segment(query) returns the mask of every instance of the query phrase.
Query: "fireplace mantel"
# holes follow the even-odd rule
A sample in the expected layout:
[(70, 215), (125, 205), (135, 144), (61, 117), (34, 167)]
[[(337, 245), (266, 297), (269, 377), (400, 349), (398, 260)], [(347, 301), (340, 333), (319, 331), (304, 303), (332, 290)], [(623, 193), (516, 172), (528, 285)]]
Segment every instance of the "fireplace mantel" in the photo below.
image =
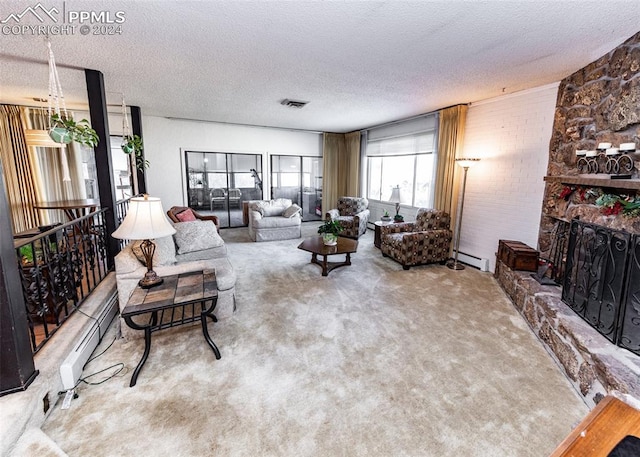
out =
[(640, 190), (640, 179), (611, 179), (609, 174), (590, 174), (586, 175), (564, 176), (545, 176), (544, 180), (550, 183), (554, 183), (558, 182), (564, 184), (599, 187), (628, 190)]

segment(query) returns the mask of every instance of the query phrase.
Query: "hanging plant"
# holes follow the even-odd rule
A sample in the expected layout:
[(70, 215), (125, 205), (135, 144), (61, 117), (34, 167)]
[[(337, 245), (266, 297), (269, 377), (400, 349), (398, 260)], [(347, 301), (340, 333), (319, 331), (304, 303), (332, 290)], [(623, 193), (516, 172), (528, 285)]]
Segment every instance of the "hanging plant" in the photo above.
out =
[(133, 156), (135, 160), (135, 164), (136, 168), (142, 171), (150, 166), (150, 162), (144, 158), (143, 153), (143, 146), (142, 139), (137, 135), (127, 135), (123, 137), (123, 143), (121, 144), (121, 148), (124, 153)]
[(144, 158), (143, 151), (143, 144), (142, 139), (139, 135), (130, 133), (128, 114), (127, 106), (123, 94), (122, 97), (122, 109), (123, 131), (123, 141), (121, 145), (121, 148), (124, 153), (134, 158), (135, 165), (136, 169), (143, 171), (150, 166), (150, 162)]
[(86, 119), (77, 122), (72, 118), (65, 118), (56, 113), (50, 116), (50, 122), (51, 126), (49, 134), (53, 141), (64, 144), (68, 144), (73, 141), (91, 147), (96, 147), (99, 141), (99, 137), (95, 130), (90, 127)]
[(47, 41), (48, 51), (49, 75), (49, 90), (48, 105), (49, 121), (49, 135), (54, 142), (62, 144), (67, 144), (74, 141), (87, 146), (94, 147), (98, 145), (99, 138), (96, 131), (92, 129), (86, 119), (76, 122), (67, 112), (61, 85), (55, 62), (55, 58), (51, 47), (51, 43)]

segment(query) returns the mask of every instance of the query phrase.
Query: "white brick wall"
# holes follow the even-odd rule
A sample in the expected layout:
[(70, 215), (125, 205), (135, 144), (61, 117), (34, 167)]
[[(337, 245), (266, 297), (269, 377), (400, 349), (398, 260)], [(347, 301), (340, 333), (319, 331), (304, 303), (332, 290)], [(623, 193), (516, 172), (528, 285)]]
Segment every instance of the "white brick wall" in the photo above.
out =
[[(461, 232), (460, 252), (476, 257), (489, 259), (491, 272), (495, 267), (495, 255), (499, 239), (520, 240), (536, 249), (544, 188), (543, 178), (546, 174), (558, 84), (553, 84), (472, 104), (468, 111), (464, 144), (462, 156), (480, 157), (481, 161), (468, 172)], [(458, 180), (462, 175), (462, 169), (458, 168)]]

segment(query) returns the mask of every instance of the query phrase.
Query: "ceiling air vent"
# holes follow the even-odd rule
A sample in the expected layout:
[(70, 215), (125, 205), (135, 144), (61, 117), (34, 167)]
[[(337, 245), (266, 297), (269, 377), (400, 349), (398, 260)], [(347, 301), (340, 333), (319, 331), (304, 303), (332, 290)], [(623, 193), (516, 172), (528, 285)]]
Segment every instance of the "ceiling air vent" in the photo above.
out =
[(281, 101), (281, 104), (288, 107), (297, 108), (299, 109), (304, 107), (305, 105), (309, 103), (309, 102), (297, 100), (285, 99)]

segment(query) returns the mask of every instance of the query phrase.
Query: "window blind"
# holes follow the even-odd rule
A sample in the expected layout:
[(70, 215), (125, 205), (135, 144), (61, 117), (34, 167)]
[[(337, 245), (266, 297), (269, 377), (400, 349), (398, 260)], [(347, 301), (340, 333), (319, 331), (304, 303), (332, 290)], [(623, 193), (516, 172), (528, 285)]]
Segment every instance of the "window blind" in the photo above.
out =
[(435, 149), (437, 125), (437, 115), (434, 113), (407, 120), (372, 128), (367, 131), (367, 139), (366, 156), (393, 156), (411, 154), (426, 154), (433, 153)]

